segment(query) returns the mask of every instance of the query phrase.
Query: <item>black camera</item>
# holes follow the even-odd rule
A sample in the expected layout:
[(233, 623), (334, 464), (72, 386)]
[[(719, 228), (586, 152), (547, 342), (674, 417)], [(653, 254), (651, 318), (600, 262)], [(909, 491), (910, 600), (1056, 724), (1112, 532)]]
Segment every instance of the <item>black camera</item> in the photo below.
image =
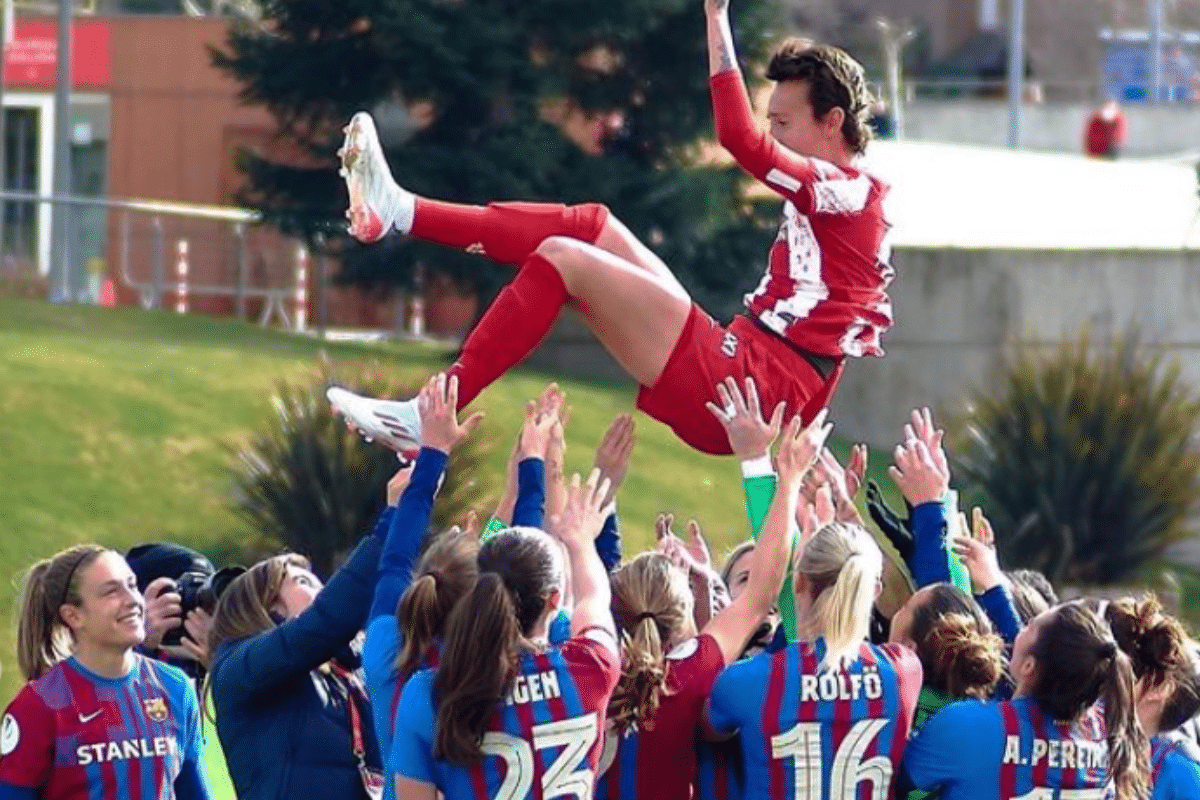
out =
[[(246, 571), (242, 566), (230, 566), (214, 572), (204, 571), (190, 571), (182, 573), (176, 580), (175, 590), (181, 597), (181, 616), (184, 620), (192, 610), (201, 609), (211, 615), (215, 612), (218, 599), (232, 580)], [(179, 645), (185, 632), (184, 626), (180, 626), (165, 633), (162, 640), (163, 645), (170, 646)]]
[[(190, 571), (182, 574), (176, 580), (175, 590), (181, 597), (181, 616), (184, 620), (190, 612), (199, 608), (211, 614), (215, 611), (217, 598), (212, 585), (213, 573), (194, 572)], [(162, 644), (166, 646), (179, 646), (185, 631), (181, 625), (168, 631), (163, 635)]]
[[(126, 559), (137, 578), (140, 592), (145, 593), (150, 583), (157, 579), (168, 578), (175, 582), (174, 590), (181, 596), (182, 618), (194, 609), (202, 609), (211, 614), (215, 610), (217, 599), (228, 584), (246, 569), (239, 566), (215, 570), (208, 558), (184, 545), (160, 542), (138, 545), (127, 552)], [(169, 646), (178, 646), (186, 630), (181, 625), (164, 633), (162, 644)]]

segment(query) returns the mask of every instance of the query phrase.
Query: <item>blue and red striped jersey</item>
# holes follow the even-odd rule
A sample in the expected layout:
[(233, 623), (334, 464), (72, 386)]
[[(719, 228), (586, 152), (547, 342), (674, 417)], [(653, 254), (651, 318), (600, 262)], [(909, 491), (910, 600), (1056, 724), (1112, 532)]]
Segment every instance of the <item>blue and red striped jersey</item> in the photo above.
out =
[(1059, 790), (1071, 790), (1071, 800), (1103, 800), (1112, 796), (1108, 767), (1108, 749), (1103, 719), (1095, 708), (1075, 722), (1057, 722), (1031, 698), (1018, 698), (1011, 701), (997, 703), (968, 700), (950, 704), (933, 716), (911, 741), (905, 756), (905, 768), (915, 787), (926, 790), (941, 789), (942, 800), (1012, 800), (1020, 798), (1059, 798)]
[(620, 664), (610, 648), (583, 634), (539, 653), (526, 654), (503, 703), (493, 714), (482, 742), (483, 759), (466, 768), (433, 757), (436, 720), (433, 693), (434, 672), (429, 669), (411, 677), (403, 691), (387, 771), (388, 781), (397, 774), (437, 786), (447, 800), (537, 800), (566, 796), (590, 798), (593, 793), (608, 703), (619, 676)]
[(650, 726), (643, 729), (633, 726), (621, 734), (608, 730), (601, 765), (602, 773), (595, 796), (601, 800), (633, 800), (653, 798), (661, 800), (689, 800), (696, 776), (695, 740), (702, 711), (714, 683), (726, 664), (718, 642), (710, 635), (701, 635), (677, 646), (667, 657), (666, 689)]
[(922, 672), (916, 655), (903, 646), (862, 644), (857, 659), (846, 668), (818, 672), (826, 647), (820, 638), (812, 643), (791, 643), (778, 653), (762, 655), (730, 665), (715, 683), (708, 718), (715, 731), (739, 732), (746, 773), (746, 797), (776, 800), (833, 800), (892, 797), (921, 684)]
[(696, 775), (695, 796), (696, 800), (741, 800), (745, 795), (745, 770), (739, 740), (735, 738), (720, 742), (709, 742), (701, 739), (696, 742)]
[(169, 800), (175, 796), (174, 782), (186, 761), (201, 766), (203, 760), (198, 701), (187, 677), (180, 669), (134, 654), (134, 667), (127, 676), (115, 680), (94, 674), (73, 658), (58, 663), (44, 675), (26, 684), (10, 704), (0, 726), (0, 782), (36, 790), (40, 800)]
[(1164, 736), (1156, 736), (1151, 739), (1151, 800), (1183, 800), (1191, 798), (1200, 798), (1200, 755), (1194, 742), (1174, 739)]

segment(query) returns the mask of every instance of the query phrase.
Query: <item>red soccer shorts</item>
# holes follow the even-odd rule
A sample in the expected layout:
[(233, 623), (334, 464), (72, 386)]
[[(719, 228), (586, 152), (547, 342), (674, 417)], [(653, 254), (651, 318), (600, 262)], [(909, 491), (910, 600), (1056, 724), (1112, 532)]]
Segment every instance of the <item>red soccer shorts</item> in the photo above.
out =
[(715, 386), (728, 377), (734, 377), (742, 387), (747, 376), (755, 378), (764, 417), (768, 417), (778, 403), (787, 402), (786, 420), (799, 411), (806, 423), (822, 408), (828, 405), (840, 378), (845, 361), (839, 360), (827, 379), (805, 358), (779, 337), (761, 328), (745, 316), (739, 316), (725, 329), (698, 306), (694, 306), (658, 383), (653, 388), (641, 387), (637, 406), (649, 415), (672, 428), (682, 440), (697, 450), (714, 455), (731, 455), (731, 450), (724, 428), (706, 407), (708, 401), (721, 405)]

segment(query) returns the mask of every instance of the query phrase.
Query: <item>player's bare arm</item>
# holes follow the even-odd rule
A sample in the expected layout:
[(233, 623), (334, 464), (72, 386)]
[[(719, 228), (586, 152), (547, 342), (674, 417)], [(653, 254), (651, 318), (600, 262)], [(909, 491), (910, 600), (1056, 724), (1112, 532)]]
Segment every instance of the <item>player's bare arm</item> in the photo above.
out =
[(728, 12), (730, 0), (707, 0), (705, 5), (707, 17), (708, 41), (710, 69), (710, 77), (735, 68), (737, 63)]

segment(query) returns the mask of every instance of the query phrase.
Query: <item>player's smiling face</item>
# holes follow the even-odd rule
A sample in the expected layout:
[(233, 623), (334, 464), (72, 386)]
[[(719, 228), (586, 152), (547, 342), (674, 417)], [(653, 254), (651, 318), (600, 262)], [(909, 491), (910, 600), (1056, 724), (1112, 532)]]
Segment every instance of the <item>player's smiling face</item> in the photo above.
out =
[(790, 80), (777, 83), (772, 93), (768, 106), (768, 119), (772, 137), (791, 150), (803, 156), (814, 157), (834, 162), (839, 158), (839, 151), (844, 143), (840, 131), (845, 112), (838, 108), (831, 109), (823, 119), (817, 120), (810, 98), (810, 86), (807, 80)]
[(95, 646), (128, 649), (140, 644), (145, 638), (144, 618), (145, 608), (143, 597), (138, 589), (136, 578), (121, 554), (109, 551), (103, 553), (82, 570), (79, 579), (80, 606), (63, 605), (62, 615), (78, 641), (85, 641)]

